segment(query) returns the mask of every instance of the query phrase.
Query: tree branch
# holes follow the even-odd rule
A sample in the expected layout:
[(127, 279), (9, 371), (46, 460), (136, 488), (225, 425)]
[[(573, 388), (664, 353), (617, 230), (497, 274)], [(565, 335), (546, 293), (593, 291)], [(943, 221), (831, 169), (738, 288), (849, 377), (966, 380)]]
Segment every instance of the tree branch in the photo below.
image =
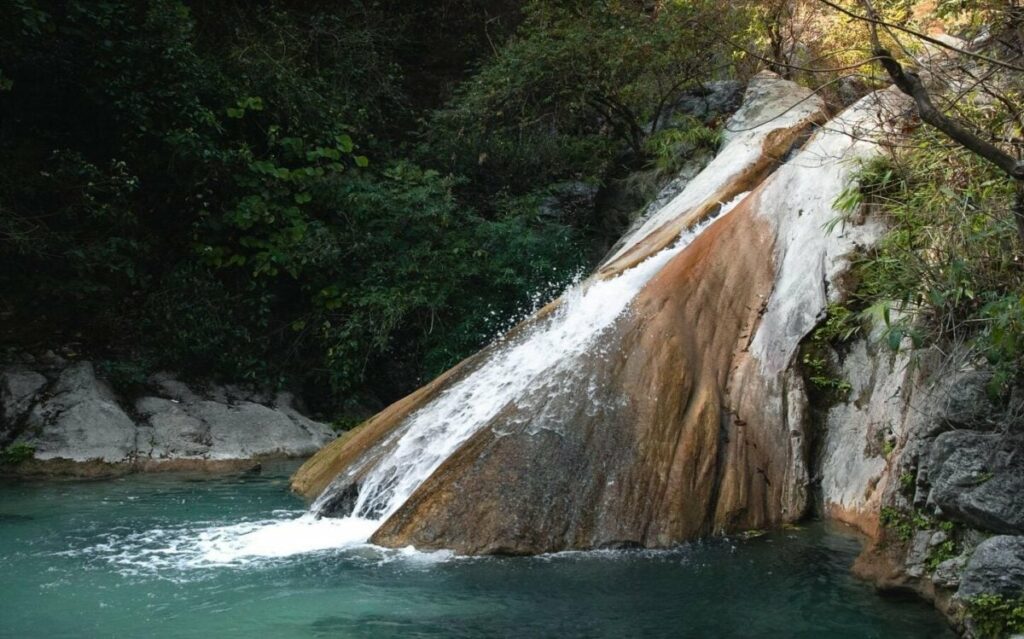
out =
[(981, 60), (990, 64), (1021, 72), (1024, 72), (1024, 67), (1009, 64), (987, 56), (958, 48), (935, 38), (906, 27), (881, 20), (872, 8), (867, 16), (855, 13), (829, 0), (817, 0), (820, 2), (854, 19), (869, 23), (876, 29), (878, 25), (898, 30), (941, 48), (949, 50), (959, 54)]
[(868, 12), (868, 20), (873, 53), (898, 89), (914, 100), (922, 121), (934, 127), (965, 148), (995, 165), (1015, 180), (1024, 180), (1024, 163), (963, 127), (935, 106), (927, 89), (918, 74), (905, 71), (902, 65), (881, 44), (878, 34), (879, 21), (870, 0), (861, 0)]

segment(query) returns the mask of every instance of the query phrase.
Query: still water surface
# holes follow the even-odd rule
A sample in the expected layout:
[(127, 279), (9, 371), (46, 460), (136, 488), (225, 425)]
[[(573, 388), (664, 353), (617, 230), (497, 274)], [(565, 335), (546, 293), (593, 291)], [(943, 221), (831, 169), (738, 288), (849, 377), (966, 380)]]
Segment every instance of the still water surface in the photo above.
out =
[(629, 551), (561, 554), (534, 558), (467, 558), (357, 546), (331, 548), (332, 528), (296, 522), (305, 506), (287, 492), (288, 466), (268, 468), (262, 475), (211, 479), (180, 476), (136, 476), (109, 481), (0, 483), (0, 637), (325, 637), (356, 638), (439, 637), (594, 637), (753, 638), (757, 637), (902, 638), (953, 637), (935, 613), (922, 603), (887, 601), (849, 575), (848, 569), (860, 546), (856, 536), (818, 524), (746, 540), (715, 540), (661, 552)]

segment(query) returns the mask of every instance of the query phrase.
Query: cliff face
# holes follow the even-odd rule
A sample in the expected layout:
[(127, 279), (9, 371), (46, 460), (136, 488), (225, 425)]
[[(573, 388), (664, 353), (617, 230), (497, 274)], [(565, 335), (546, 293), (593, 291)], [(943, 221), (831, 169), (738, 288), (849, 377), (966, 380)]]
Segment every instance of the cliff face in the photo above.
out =
[[(829, 234), (822, 229), (835, 215), (832, 205), (856, 167), (855, 159), (874, 152), (873, 142), (903, 104), (893, 91), (873, 94), (828, 123), (796, 151), (812, 123), (823, 120), (821, 104), (801, 88), (766, 74), (755, 79), (719, 156), (668, 205), (633, 231), (585, 287), (634, 277), (637, 270), (658, 268), (593, 340), (540, 371), (521, 391), (503, 398), (400, 501), (403, 467), (395, 465), (383, 481), (380, 472), (416, 438), (424, 449), (434, 444), (418, 430), (435, 405), (465, 390), (501, 354), (492, 346), (320, 452), (293, 478), (296, 491), (319, 498), (317, 507), (326, 514), (382, 517), (372, 542), (388, 546), (446, 547), (464, 553), (525, 553), (612, 546), (665, 546), (704, 535), (772, 526), (799, 519), (808, 508), (808, 400), (796, 364), (798, 344), (820, 320), (852, 250), (875, 239), (881, 228), (867, 223)], [(557, 303), (517, 329), (529, 341), (533, 328), (559, 320)], [(388, 508), (366, 509), (369, 488), (392, 499)]]
[(968, 636), (985, 636), (963, 612), (970, 599), (981, 594), (1000, 596), (1013, 603), (1024, 593), (1024, 505), (1019, 497), (1024, 489), (1024, 399), (1015, 396), (1007, 404), (993, 405), (985, 390), (990, 377), (983, 364), (966, 358), (962, 352), (945, 353), (932, 349), (911, 355), (891, 352), (877, 333), (853, 341), (843, 353), (839, 374), (852, 385), (848, 398), (829, 407), (821, 418), (822, 446), (815, 464), (825, 516), (856, 526), (871, 539), (853, 570), (885, 590), (914, 591), (930, 601)]

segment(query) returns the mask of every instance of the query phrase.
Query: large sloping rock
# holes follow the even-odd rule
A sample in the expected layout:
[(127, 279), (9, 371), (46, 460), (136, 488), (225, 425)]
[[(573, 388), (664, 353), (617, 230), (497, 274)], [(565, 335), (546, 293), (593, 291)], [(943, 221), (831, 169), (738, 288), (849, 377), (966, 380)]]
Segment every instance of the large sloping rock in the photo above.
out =
[[(823, 103), (805, 89), (770, 74), (762, 74), (752, 80), (742, 107), (729, 122), (737, 133), (732, 143), (726, 144), (717, 157), (660, 211), (646, 217), (625, 235), (602, 268), (605, 277), (619, 273), (675, 241), (681, 232), (718, 211), (724, 203), (752, 187), (778, 164), (782, 156), (812, 123), (824, 119)], [(493, 345), (476, 354), (409, 396), (397, 402), (319, 452), (293, 477), (293, 487), (296, 492), (311, 498), (321, 494), (336, 477), (349, 476), (356, 479), (383, 454), (390, 437), (418, 409), (426, 405), (468, 376), (494, 353)], [(511, 332), (517, 334), (525, 332), (546, 319), (561, 302), (557, 299)]]
[[(612, 278), (674, 243), (681, 233), (720, 211), (723, 202), (753, 189), (658, 271), (599, 340), (599, 347), (555, 366), (547, 378), (502, 407), (446, 459), (379, 528), (371, 540), (387, 546), (448, 547), (464, 553), (531, 553), (564, 549), (630, 545), (664, 546), (703, 535), (776, 525), (801, 518), (807, 506), (807, 398), (794, 364), (799, 343), (822, 317), (834, 279), (846, 268), (851, 250), (877, 237), (876, 225), (852, 226), (833, 236), (821, 230), (835, 214), (831, 204), (845, 186), (855, 158), (869, 154), (883, 114), (899, 100), (893, 92), (883, 92), (846, 113), (767, 179), (763, 179), (815, 115), (798, 118), (799, 125), (763, 132), (754, 150), (725, 148), (735, 162), (706, 170), (720, 172), (692, 182), (665, 220), (653, 221), (643, 237), (626, 243), (597, 276)], [(334, 487), (347, 505), (368, 469), (389, 452), (406, 417), (435, 398), (456, 379), (470, 379), (484, 352), (315, 456), (294, 478), (295, 489), (314, 495), (337, 476)], [(780, 108), (748, 109), (773, 121)], [(787, 95), (779, 80), (765, 95)], [(749, 147), (749, 137), (738, 137), (732, 144)]]

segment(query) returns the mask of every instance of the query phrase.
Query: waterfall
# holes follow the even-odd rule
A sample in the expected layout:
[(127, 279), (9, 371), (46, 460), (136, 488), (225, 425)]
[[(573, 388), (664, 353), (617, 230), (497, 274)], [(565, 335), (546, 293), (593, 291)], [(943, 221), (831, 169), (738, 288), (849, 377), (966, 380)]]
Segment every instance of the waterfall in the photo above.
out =
[[(358, 494), (351, 509), (351, 519), (383, 521), (402, 505), (427, 478), (470, 437), (503, 409), (556, 370), (571, 368), (575, 358), (593, 348), (604, 331), (628, 309), (631, 300), (656, 273), (700, 234), (712, 221), (707, 221), (682, 233), (675, 243), (615, 277), (607, 280), (590, 279), (571, 286), (561, 297), (561, 304), (548, 318), (505, 343), (501, 343), (481, 367), (408, 417), (402, 427), (379, 445), (389, 451), (358, 481)], [(339, 496), (339, 491), (350, 491), (356, 470), (351, 470), (321, 494), (311, 507), (311, 512), (319, 514)], [(721, 208), (718, 218), (737, 204), (741, 196)]]
[[(260, 558), (279, 558), (301, 553), (365, 545), (380, 525), (469, 438), (508, 405), (513, 404), (544, 377), (574, 366), (574, 360), (594, 347), (604, 331), (628, 311), (631, 302), (644, 285), (712, 223), (711, 218), (681, 234), (674, 244), (607, 281), (594, 278), (571, 285), (562, 296), (560, 305), (551, 315), (523, 332), (494, 345), (491, 355), (479, 368), (407, 417), (403, 425), (379, 446), (388, 450), (359, 481), (358, 493), (345, 517), (321, 517), (323, 509), (343, 492), (351, 490), (353, 470), (338, 479), (313, 502), (306, 513), (298, 517), (216, 526), (194, 532), (171, 554), (182, 554), (181, 565), (228, 565)], [(715, 220), (726, 214), (747, 194), (743, 194), (722, 206)]]
[[(614, 377), (599, 388), (567, 382), (610, 354), (605, 349), (640, 320), (629, 311), (642, 308), (667, 285), (643, 297), (654, 277), (670, 272), (679, 279), (679, 265), (701, 260), (683, 251), (706, 229), (717, 223), (715, 241), (692, 255), (704, 255), (709, 246), (718, 246), (721, 234), (742, 238), (741, 250), (728, 258), (720, 271), (746, 273), (759, 283), (770, 260), (771, 233), (759, 236), (762, 223), (751, 218), (753, 206), (741, 206), (741, 219), (729, 212), (742, 201), (755, 202), (759, 196), (744, 192), (757, 187), (822, 113), (820, 103), (805, 90), (769, 75), (752, 79), (744, 106), (729, 122), (734, 133), (711, 164), (662, 209), (638, 223), (600, 272), (566, 290), (549, 313), (539, 313), (473, 358), (377, 415), (357, 430), (321, 450), (292, 479), (293, 489), (316, 500), (302, 517), (209, 531), (202, 554), (205, 559), (230, 562), (234, 558), (291, 554), (320, 549), (357, 546), (373, 540), (386, 546), (406, 546), (406, 537), (391, 534), (424, 495), (433, 495), (427, 485), (464, 462), (457, 454), (478, 441), (515, 441), (511, 449), (533, 451), (526, 459), (541, 459), (554, 450), (577, 450), (584, 432), (615, 433), (620, 423), (611, 418), (606, 425), (583, 424), (572, 433), (541, 434), (563, 425), (560, 416), (582, 409), (627, 405), (641, 396), (645, 406), (656, 400)], [(700, 287), (690, 322), (726, 322), (729, 328), (721, 333), (724, 346), (732, 345), (731, 332), (760, 301), (751, 281), (751, 295), (716, 316), (715, 309), (722, 299), (714, 285)], [(599, 499), (602, 493), (615, 503), (636, 503), (633, 482), (617, 487), (615, 479), (598, 477), (602, 489), (582, 499)], [(720, 403), (706, 389), (686, 388), (714, 409), (689, 415), (695, 420), (706, 416), (717, 428)], [(687, 365), (678, 349), (690, 341), (673, 338), (667, 349), (647, 344), (645, 353), (672, 353), (669, 365)], [(604, 540), (634, 542), (641, 537), (629, 530), (620, 534), (613, 521), (603, 521)], [(563, 411), (534, 423), (531, 406), (543, 392), (542, 404), (561, 406)], [(542, 490), (525, 499), (542, 513), (553, 512)], [(694, 282), (677, 282), (682, 295), (671, 308), (685, 308)], [(544, 480), (519, 476), (519, 488), (560, 482), (556, 475)], [(504, 465), (490, 468), (492, 489), (503, 482)], [(501, 522), (495, 530), (509, 530), (508, 513), (493, 512), (492, 520)], [(668, 471), (659, 467), (649, 485), (665, 481)], [(427, 539), (424, 548), (452, 548), (445, 537), (439, 544)], [(459, 498), (472, 500), (482, 489), (476, 484)], [(485, 551), (504, 551), (501, 535)], [(547, 451), (543, 447), (554, 441), (574, 443)], [(522, 546), (559, 549), (561, 542)], [(663, 326), (652, 334), (676, 334), (676, 329)], [(559, 461), (543, 467), (557, 474)], [(541, 520), (535, 529), (543, 533), (548, 524)], [(699, 448), (704, 440), (683, 441)], [(518, 473), (534, 471), (520, 464)], [(663, 416), (652, 408), (646, 416)], [(485, 503), (502, 503), (500, 496)], [(623, 442), (630, 452), (628, 433)]]

